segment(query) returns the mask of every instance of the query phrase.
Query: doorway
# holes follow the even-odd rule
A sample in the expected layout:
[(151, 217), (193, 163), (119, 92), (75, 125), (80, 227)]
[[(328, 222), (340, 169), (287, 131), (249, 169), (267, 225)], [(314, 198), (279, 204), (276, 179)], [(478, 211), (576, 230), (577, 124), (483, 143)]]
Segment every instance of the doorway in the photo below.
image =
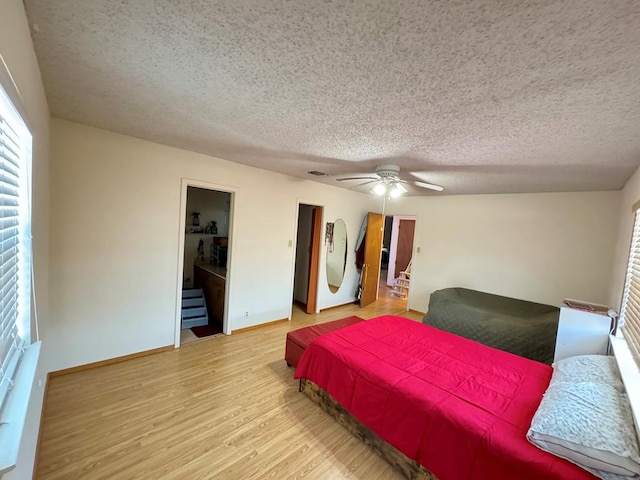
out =
[(380, 296), (387, 296), (392, 286), (387, 285), (388, 277), (389, 255), (391, 243), (391, 237), (393, 220), (393, 216), (387, 215), (384, 220), (384, 225), (380, 272)]
[(390, 288), (388, 294), (400, 299), (407, 300), (409, 291), (410, 269), (412, 261), (416, 220), (416, 217), (411, 215), (396, 215), (386, 217), (385, 228), (385, 239), (386, 241), (387, 224), (390, 223), (387, 270), (386, 275), (386, 285)]
[(408, 296), (413, 249), (413, 240), (415, 229), (416, 217), (407, 215), (385, 216), (381, 214), (369, 212), (365, 218), (357, 243), (356, 252), (356, 265), (361, 269), (358, 296), (361, 308), (367, 306), (386, 296), (385, 303), (393, 302), (395, 307), (402, 306), (408, 308)]
[(298, 208), (296, 243), (293, 297), (292, 301), (294, 306), (299, 308), (307, 314), (316, 313), (317, 309), (319, 263), (321, 236), (322, 229), (323, 207), (321, 206), (299, 203)]
[(229, 293), (228, 283), (232, 245), (233, 208), (235, 192), (199, 182), (183, 180), (182, 188), (179, 242), (179, 276), (177, 289), (176, 326), (175, 347), (206, 337), (231, 333), (227, 320), (227, 308)]

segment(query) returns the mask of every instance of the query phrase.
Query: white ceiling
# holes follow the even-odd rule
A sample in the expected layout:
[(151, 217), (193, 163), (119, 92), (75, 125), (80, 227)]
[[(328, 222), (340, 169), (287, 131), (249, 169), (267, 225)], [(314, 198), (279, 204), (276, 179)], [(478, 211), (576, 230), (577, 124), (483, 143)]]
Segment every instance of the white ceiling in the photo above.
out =
[[(379, 163), (399, 163), (405, 176), (443, 185), (447, 194), (605, 190), (620, 189), (640, 163), (640, 2), (636, 0), (477, 1), (371, 0), (180, 0), (25, 0), (51, 112), (55, 116), (253, 166), (342, 186), (335, 177), (371, 173)], [(333, 175), (319, 178), (306, 174), (313, 169)], [(412, 193), (443, 195), (420, 189)]]

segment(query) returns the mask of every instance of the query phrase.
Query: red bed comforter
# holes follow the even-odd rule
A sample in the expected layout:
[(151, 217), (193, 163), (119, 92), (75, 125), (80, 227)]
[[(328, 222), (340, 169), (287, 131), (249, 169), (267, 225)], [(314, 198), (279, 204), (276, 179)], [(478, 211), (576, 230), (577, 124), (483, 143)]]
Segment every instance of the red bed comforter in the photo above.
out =
[(533, 416), (549, 383), (552, 371), (550, 366), (489, 347), (401, 317), (381, 316), (319, 337), (308, 346), (295, 372), (295, 378), (306, 378), (320, 386), (362, 423), (410, 458), (416, 460), (442, 480), (592, 480), (596, 477), (568, 462), (538, 449), (526, 440), (526, 434)]

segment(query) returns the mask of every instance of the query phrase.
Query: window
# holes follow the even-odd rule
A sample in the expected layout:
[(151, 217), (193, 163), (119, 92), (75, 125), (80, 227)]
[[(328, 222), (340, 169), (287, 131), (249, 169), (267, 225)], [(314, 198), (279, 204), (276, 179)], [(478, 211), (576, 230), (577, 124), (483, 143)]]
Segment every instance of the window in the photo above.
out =
[(634, 415), (634, 422), (636, 430), (640, 432), (640, 385), (640, 248), (640, 201), (633, 205), (634, 223), (621, 309), (618, 333), (610, 338), (614, 353)]
[(31, 236), (30, 185), (32, 137), (20, 115), (4, 90), (0, 86), (0, 429), (3, 429), (13, 421), (12, 412), (8, 405), (8, 399), (16, 382), (26, 348), (31, 342)]
[(636, 362), (640, 363), (640, 225), (639, 214), (640, 203), (634, 206), (634, 214), (635, 218), (627, 270), (620, 317), (620, 321), (621, 325), (620, 330), (630, 349), (632, 354), (635, 358)]

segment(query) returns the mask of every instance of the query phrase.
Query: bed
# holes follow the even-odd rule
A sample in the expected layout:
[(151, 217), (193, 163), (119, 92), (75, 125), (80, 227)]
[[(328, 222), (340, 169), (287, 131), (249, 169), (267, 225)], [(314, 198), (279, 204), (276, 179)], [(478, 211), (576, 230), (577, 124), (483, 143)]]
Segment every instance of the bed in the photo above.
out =
[(310, 344), (301, 359), (294, 376), (302, 380), (302, 388), (327, 410), (352, 422), (352, 430), (362, 438), (371, 436), (368, 443), (391, 460), (407, 477), (446, 480), (539, 480), (592, 480), (596, 477), (568, 461), (540, 450), (527, 441), (526, 435), (552, 375), (550, 366), (486, 346), (470, 340), (401, 317), (381, 316), (319, 337)]
[(558, 307), (462, 288), (447, 288), (431, 293), (428, 310), (423, 319), (423, 323), (505, 351), (544, 363), (551, 364), (553, 360), (560, 311)]

